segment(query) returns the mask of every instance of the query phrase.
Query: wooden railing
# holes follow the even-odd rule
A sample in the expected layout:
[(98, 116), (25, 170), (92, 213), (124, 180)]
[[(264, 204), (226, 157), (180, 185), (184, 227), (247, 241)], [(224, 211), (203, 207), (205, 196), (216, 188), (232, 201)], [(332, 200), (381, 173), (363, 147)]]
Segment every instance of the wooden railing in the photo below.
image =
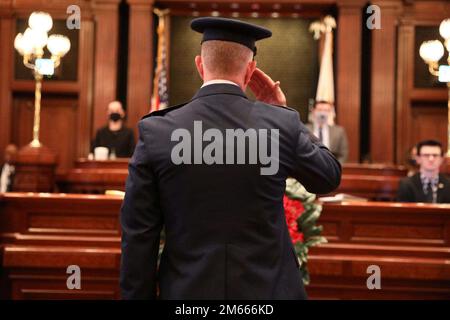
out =
[[(425, 205), (375, 202), (325, 204), (319, 221), (324, 227), (324, 234), (330, 242), (310, 250), (309, 261), (311, 284), (306, 288), (311, 299), (331, 298), (358, 299), (438, 298), (450, 299), (450, 205)], [(120, 260), (120, 233), (119, 214), (122, 198), (100, 195), (28, 194), (17, 193), (0, 195), (0, 258), (2, 267), (0, 277), (0, 297), (19, 299), (38, 298), (116, 299), (120, 297), (118, 283)], [(66, 270), (69, 265), (78, 265), (82, 271), (82, 290), (69, 290), (66, 285), (67, 275)], [(365, 284), (369, 275), (366, 268), (371, 265), (379, 266), (381, 271), (381, 290), (369, 290)]]

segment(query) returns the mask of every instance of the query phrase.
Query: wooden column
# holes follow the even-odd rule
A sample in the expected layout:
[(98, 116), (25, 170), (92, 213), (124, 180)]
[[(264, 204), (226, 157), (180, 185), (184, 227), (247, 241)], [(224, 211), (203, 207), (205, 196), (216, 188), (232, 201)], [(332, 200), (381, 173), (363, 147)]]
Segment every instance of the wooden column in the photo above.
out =
[(337, 123), (345, 128), (349, 142), (349, 153), (348, 162), (359, 162), (360, 154), (360, 126), (361, 92), (361, 27), (362, 11), (363, 1), (343, 1), (338, 1), (338, 6), (339, 12), (337, 22), (337, 79), (336, 77), (337, 88), (336, 93)]
[(380, 7), (381, 11), (381, 29), (374, 29), (372, 32), (372, 53), (371, 76), (371, 130), (370, 139), (372, 161), (382, 163), (394, 163), (395, 157), (394, 152), (395, 132), (394, 128), (395, 120), (395, 94), (396, 84), (395, 80), (396, 72), (396, 29), (401, 3), (398, 1), (376, 1), (373, 3)]
[(121, 0), (96, 0), (94, 9), (96, 26), (95, 24), (95, 66), (94, 89), (94, 100), (93, 121), (92, 136), (94, 136), (97, 129), (105, 125), (107, 121), (106, 111), (108, 103), (116, 99), (117, 73), (118, 40), (118, 27), (119, 21), (118, 6)]
[(79, 59), (78, 76), (80, 88), (79, 95), (79, 100), (77, 118), (77, 143), (76, 156), (77, 158), (86, 157), (90, 150), (91, 134), (91, 129), (94, 92), (93, 84), (94, 80), (94, 21), (92, 17), (85, 17), (84, 15), (81, 25), (79, 39)]
[(395, 141), (396, 145), (395, 152), (395, 159), (397, 164), (403, 164), (407, 158), (406, 150), (413, 145), (411, 119), (410, 95), (413, 88), (414, 70), (414, 27), (412, 19), (402, 19), (399, 24), (398, 33), (397, 69), (397, 80), (396, 87), (397, 91), (396, 104), (396, 137)]
[(128, 118), (127, 122), (128, 126), (136, 130), (138, 120), (150, 111), (150, 102), (152, 89), (153, 61), (153, 0), (128, 0), (130, 16), (129, 19), (130, 23), (129, 28), (128, 79), (127, 108)]
[(14, 24), (12, 14), (8, 7), (10, 5), (9, 1), (0, 2), (0, 61), (1, 65), (0, 80), (0, 162), (3, 162), (3, 155), (5, 147), (11, 140), (11, 131), (12, 119), (11, 115), (12, 97), (10, 88), (12, 76), (12, 69), (13, 61), (12, 61), (14, 46), (13, 48), (14, 34)]

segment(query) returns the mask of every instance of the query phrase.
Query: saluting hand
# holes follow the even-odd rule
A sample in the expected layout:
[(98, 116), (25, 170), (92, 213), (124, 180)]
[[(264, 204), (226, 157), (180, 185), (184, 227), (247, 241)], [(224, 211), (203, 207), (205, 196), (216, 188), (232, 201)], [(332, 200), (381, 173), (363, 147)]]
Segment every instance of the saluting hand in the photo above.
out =
[(260, 69), (256, 68), (252, 76), (248, 85), (255, 96), (257, 100), (270, 104), (278, 105), (287, 106), (286, 98), (283, 92), (280, 87), (280, 82), (278, 81), (274, 82), (269, 76)]

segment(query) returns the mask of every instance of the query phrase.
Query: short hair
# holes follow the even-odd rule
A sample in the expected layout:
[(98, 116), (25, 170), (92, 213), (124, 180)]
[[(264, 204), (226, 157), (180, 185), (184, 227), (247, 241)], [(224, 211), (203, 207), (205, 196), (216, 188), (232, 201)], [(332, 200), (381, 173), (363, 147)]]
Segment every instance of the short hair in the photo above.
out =
[(417, 155), (420, 155), (421, 149), (424, 146), (428, 146), (439, 147), (441, 150), (441, 156), (445, 155), (444, 154), (443, 148), (441, 143), (439, 141), (430, 139), (428, 140), (424, 140), (418, 143), (417, 146)]
[(124, 104), (121, 101), (117, 100), (113, 100), (115, 101), (112, 101), (109, 103), (108, 104), (107, 110), (108, 109), (110, 108), (110, 105), (115, 104), (121, 105), (120, 106), (120, 107), (125, 113), (126, 108), (125, 110)]
[(234, 42), (217, 40), (211, 40), (203, 43), (202, 45), (201, 54), (204, 67), (211, 73), (218, 77), (230, 75), (238, 75), (244, 71), (248, 63), (252, 60), (253, 52), (245, 46)]

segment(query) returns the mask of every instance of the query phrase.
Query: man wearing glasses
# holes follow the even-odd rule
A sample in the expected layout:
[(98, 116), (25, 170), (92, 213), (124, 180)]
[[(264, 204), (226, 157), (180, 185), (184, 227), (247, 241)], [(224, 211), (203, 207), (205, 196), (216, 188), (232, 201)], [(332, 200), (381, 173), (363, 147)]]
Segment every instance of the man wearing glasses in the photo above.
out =
[(420, 168), (419, 172), (412, 176), (401, 180), (398, 193), (398, 201), (403, 202), (445, 203), (450, 203), (450, 180), (442, 174), (439, 173), (440, 167), (444, 161), (442, 144), (440, 142), (433, 140), (427, 140), (418, 143), (416, 161)]

